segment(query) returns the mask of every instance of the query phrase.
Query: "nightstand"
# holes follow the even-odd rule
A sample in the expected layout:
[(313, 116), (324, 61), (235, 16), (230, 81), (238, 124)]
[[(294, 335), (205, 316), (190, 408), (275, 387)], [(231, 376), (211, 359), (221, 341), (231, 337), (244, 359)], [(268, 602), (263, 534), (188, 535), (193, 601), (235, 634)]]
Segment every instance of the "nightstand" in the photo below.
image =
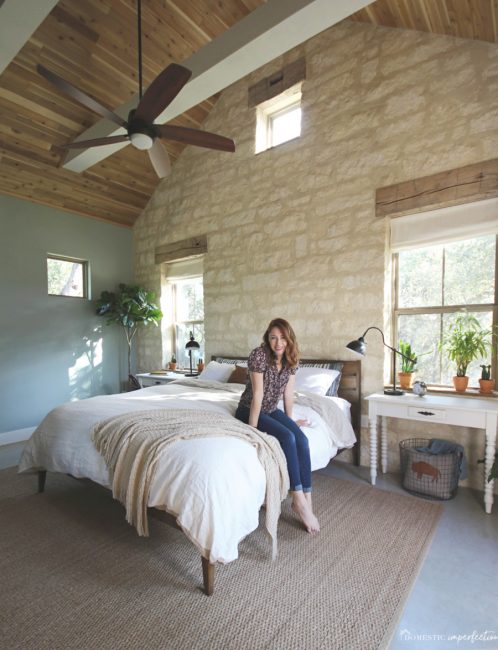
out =
[(159, 374), (151, 373), (140, 373), (136, 375), (139, 380), (142, 387), (149, 387), (149, 386), (165, 384), (177, 379), (181, 378), (184, 374), (184, 373), (169, 371), (168, 372)]

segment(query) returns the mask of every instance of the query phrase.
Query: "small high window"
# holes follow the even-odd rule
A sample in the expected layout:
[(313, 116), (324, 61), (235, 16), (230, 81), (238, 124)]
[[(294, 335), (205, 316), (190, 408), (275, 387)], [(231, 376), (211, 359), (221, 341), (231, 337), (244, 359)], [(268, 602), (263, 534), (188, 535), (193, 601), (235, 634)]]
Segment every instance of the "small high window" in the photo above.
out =
[(51, 255), (47, 255), (47, 275), (48, 295), (55, 295), (88, 298), (88, 262), (81, 260), (66, 257)]
[(256, 154), (296, 138), (301, 135), (301, 83), (297, 86), (261, 104), (257, 107), (256, 144)]

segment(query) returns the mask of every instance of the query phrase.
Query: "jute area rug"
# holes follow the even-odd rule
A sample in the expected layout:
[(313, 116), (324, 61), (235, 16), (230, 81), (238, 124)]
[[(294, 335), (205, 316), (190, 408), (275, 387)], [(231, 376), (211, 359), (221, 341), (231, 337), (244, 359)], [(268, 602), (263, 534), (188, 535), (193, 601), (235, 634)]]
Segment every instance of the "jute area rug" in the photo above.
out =
[(152, 518), (150, 538), (140, 538), (124, 519), (124, 510), (105, 489), (61, 475), (48, 474), (45, 494), (36, 494), (36, 476), (17, 475), (15, 469), (0, 471), (0, 643), (3, 650), (95, 650), (158, 649), (253, 650), (266, 649), (299, 650), (367, 650), (387, 647), (407, 596), (420, 567), (439, 518), (441, 507), (430, 502), (323, 475), (315, 475), (314, 503), (323, 531), (313, 538), (301, 529), (286, 500), (279, 526), (279, 557), (272, 563), (270, 544), (263, 525), (241, 543), (239, 560), (217, 568), (214, 596), (203, 595), (200, 556), (182, 533)]

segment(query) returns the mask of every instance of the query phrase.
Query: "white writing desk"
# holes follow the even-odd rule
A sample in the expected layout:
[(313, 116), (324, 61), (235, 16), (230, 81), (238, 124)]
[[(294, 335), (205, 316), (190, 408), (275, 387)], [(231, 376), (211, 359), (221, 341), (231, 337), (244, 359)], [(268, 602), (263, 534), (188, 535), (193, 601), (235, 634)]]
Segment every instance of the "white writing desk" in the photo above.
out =
[(431, 421), (436, 423), (481, 429), (485, 430), (484, 497), (484, 505), (486, 513), (490, 514), (492, 510), (494, 481), (488, 482), (487, 478), (494, 460), (496, 444), (496, 434), (498, 415), (498, 400), (447, 396), (426, 395), (420, 398), (410, 393), (400, 396), (395, 396), (376, 393), (367, 397), (370, 435), (370, 468), (371, 484), (375, 485), (377, 473), (377, 463), (378, 415), (381, 419), (381, 467), (384, 474), (387, 470), (387, 418), (391, 417), (415, 421)]

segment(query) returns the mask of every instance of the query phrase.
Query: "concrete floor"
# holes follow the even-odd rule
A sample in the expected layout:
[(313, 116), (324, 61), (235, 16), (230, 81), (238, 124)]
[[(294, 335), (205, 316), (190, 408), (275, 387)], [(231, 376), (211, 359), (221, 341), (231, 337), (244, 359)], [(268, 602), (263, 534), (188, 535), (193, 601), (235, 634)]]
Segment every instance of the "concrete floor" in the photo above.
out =
[[(498, 498), (496, 498), (492, 515), (485, 515), (482, 492), (460, 487), (455, 498), (448, 501), (438, 501), (444, 506), (444, 510), (427, 556), (406, 605), (399, 625), (393, 636), (389, 650), (442, 650), (451, 649), (498, 650)], [(322, 471), (338, 478), (369, 483), (369, 468), (357, 467), (337, 461)], [(400, 484), (400, 474), (388, 474), (377, 476), (376, 487), (406, 495)]]
[[(425, 561), (407, 602), (399, 625), (393, 636), (389, 650), (444, 650), (449, 649), (498, 650), (498, 498), (491, 515), (486, 515), (483, 508), (483, 492), (460, 488), (455, 499), (442, 502), (444, 511)], [(341, 479), (369, 484), (369, 470), (365, 467), (357, 467), (337, 461), (321, 471)], [(0, 469), (17, 465), (22, 448), (22, 443), (0, 447)], [(377, 488), (406, 494), (400, 486), (400, 477), (396, 473), (377, 476)]]

